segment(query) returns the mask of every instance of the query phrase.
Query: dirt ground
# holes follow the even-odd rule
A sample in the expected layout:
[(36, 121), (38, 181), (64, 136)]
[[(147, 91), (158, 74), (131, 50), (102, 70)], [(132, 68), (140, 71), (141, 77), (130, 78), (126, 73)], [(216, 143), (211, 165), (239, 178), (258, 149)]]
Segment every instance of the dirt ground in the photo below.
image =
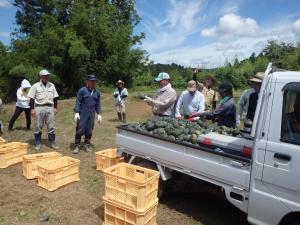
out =
[[(103, 182), (102, 175), (95, 170), (95, 157), (94, 153), (87, 153), (82, 151), (77, 155), (73, 155), (71, 150), (74, 137), (75, 123), (73, 120), (73, 110), (75, 99), (71, 100), (64, 100), (59, 102), (59, 110), (56, 121), (57, 131), (57, 143), (60, 148), (57, 152), (80, 159), (80, 181), (66, 186), (53, 192), (49, 192), (37, 186), (35, 180), (26, 180), (21, 173), (21, 165), (12, 166), (6, 169), (0, 169), (0, 225), (32, 225), (43, 224), (56, 225), (60, 224), (67, 225), (102, 225), (103, 221), (103, 205), (102, 201), (103, 189)], [(200, 191), (197, 193), (187, 193), (179, 191), (168, 194), (160, 203), (158, 210), (158, 224), (187, 225), (242, 225), (247, 224), (245, 215), (229, 203), (222, 195), (204, 191)], [(118, 124), (115, 113), (111, 96), (108, 94), (103, 94), (103, 121), (101, 125), (95, 124), (93, 139), (94, 151), (98, 151), (106, 148), (115, 146), (115, 128)], [(35, 153), (33, 146), (33, 130), (29, 131), (22, 130), (25, 124), (25, 118), (23, 114), (16, 123), (14, 131), (10, 132), (5, 131), (3, 138), (9, 141), (19, 141), (31, 143), (29, 153)], [(128, 114), (128, 121), (144, 121), (150, 114), (150, 109), (142, 102), (133, 97), (129, 97), (127, 106)], [(14, 110), (14, 104), (9, 104), (4, 107), (1, 116), (7, 129), (7, 123)], [(47, 146), (46, 133), (45, 129), (43, 136), (45, 144), (42, 149), (44, 152), (51, 151)], [(49, 217), (49, 221), (43, 222), (42, 219)]]

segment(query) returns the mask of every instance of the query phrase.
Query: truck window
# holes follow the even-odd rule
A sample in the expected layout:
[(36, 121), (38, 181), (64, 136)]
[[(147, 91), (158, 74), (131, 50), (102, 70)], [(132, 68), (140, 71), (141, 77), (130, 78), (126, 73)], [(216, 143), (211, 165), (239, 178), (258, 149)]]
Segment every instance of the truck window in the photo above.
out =
[(296, 86), (294, 85), (289, 90), (289, 87), (285, 88), (283, 98), (283, 111), (282, 115), (281, 136), (281, 141), (290, 143), (300, 145), (300, 89), (294, 87)]

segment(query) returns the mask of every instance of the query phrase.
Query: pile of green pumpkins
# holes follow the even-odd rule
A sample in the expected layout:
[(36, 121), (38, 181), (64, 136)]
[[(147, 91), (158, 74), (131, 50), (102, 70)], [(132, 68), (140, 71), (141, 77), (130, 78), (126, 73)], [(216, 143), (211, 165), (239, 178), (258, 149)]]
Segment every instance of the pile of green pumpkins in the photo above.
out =
[(215, 123), (209, 123), (200, 119), (196, 121), (190, 121), (183, 119), (170, 118), (164, 117), (160, 117), (162, 118), (157, 118), (149, 120), (143, 123), (136, 123), (125, 125), (128, 129), (142, 133), (168, 139), (172, 141), (177, 141), (190, 144), (196, 144), (198, 140), (198, 136), (202, 134), (206, 134), (210, 132), (216, 132), (224, 135), (235, 136), (240, 136), (241, 134), (239, 128), (229, 128), (225, 126), (219, 126)]

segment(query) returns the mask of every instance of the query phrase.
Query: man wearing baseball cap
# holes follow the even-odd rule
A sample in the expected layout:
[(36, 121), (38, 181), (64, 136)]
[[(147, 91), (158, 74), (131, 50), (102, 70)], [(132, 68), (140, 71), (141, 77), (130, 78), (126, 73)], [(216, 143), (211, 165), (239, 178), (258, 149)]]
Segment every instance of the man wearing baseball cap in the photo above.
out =
[(100, 104), (101, 97), (100, 92), (96, 88), (96, 76), (93, 74), (91, 74), (86, 76), (86, 86), (80, 89), (77, 94), (76, 104), (74, 110), (75, 114), (74, 119), (77, 124), (76, 128), (75, 141), (75, 147), (73, 151), (74, 154), (79, 154), (80, 148), (81, 136), (85, 135), (84, 144), (84, 148), (86, 152), (91, 152), (90, 143), (92, 135), (92, 131), (94, 127), (95, 113), (97, 114), (97, 121), (100, 125), (102, 118), (100, 114), (101, 112), (101, 102)]
[(153, 110), (153, 116), (164, 117), (170, 117), (172, 114), (174, 108), (174, 104), (176, 100), (177, 97), (176, 92), (172, 87), (170, 81), (170, 76), (168, 73), (162, 72), (155, 78), (155, 81), (159, 84), (159, 88), (157, 91), (156, 95), (152, 98), (146, 96), (145, 100), (144, 101), (149, 105), (153, 107), (152, 112)]
[(249, 122), (251, 123), (253, 121), (255, 113), (258, 97), (261, 87), (262, 81), (264, 76), (264, 72), (257, 72), (255, 76), (248, 80), (251, 84), (252, 88), (244, 91), (244, 92), (240, 98), (238, 103), (237, 106), (237, 117), (236, 115), (237, 120), (236, 122), (238, 127), (240, 124), (240, 117), (245, 118), (245, 121), (250, 120)]
[(35, 130), (34, 134), (35, 138), (35, 149), (40, 151), (41, 147), (41, 142), (42, 130), (44, 123), (46, 124), (48, 133), (48, 138), (50, 143), (50, 147), (54, 149), (58, 149), (56, 144), (55, 129), (55, 115), (57, 112), (57, 106), (58, 94), (56, 90), (55, 85), (49, 81), (49, 77), (50, 73), (45, 69), (44, 69), (39, 72), (40, 81), (34, 84), (31, 88), (28, 94), (30, 101), (31, 113), (32, 117), (35, 117)]
[[(205, 108), (205, 102), (204, 95), (200, 92), (197, 89), (197, 85), (196, 81), (192, 80), (190, 81), (189, 81), (187, 86), (187, 90), (183, 91), (180, 96), (177, 102), (176, 107), (175, 117), (178, 118), (182, 117), (182, 115), (185, 116), (190, 117), (188, 118), (194, 117), (199, 113), (203, 112)], [(182, 113), (180, 112), (181, 110), (182, 108)]]

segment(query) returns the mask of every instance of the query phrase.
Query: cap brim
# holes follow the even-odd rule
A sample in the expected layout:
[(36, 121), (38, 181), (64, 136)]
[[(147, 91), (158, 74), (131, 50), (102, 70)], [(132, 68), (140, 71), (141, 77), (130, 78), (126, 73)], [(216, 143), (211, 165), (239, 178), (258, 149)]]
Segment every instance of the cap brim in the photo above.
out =
[(252, 78), (248, 80), (251, 82), (260, 83), (263, 81), (261, 80), (256, 78)]
[(153, 79), (158, 82), (162, 80), (163, 79), (157, 78)]

